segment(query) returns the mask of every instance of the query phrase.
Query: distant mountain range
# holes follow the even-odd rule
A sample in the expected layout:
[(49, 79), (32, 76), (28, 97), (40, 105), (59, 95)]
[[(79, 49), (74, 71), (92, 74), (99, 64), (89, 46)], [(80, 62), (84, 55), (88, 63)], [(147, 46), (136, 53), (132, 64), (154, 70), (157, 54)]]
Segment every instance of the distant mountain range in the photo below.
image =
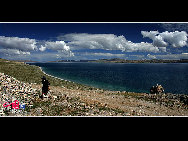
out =
[(172, 60), (165, 60), (159, 59), (161, 60), (156, 59), (148, 60), (128, 60), (117, 58), (113, 58), (111, 59), (106, 59), (90, 60), (65, 60), (51, 61), (48, 62), (94, 62), (109, 63), (188, 63), (188, 59)]
[[(113, 58), (111, 59), (106, 59), (90, 60), (65, 60), (49, 61), (46, 62), (94, 62), (109, 63), (188, 63), (188, 59), (172, 60), (164, 60), (160, 59), (144, 60), (128, 60), (117, 58)], [(40, 61), (24, 60), (11, 60), (9, 61), (24, 62), (40, 62)]]
[(116, 58), (112, 58), (114, 59), (101, 59), (94, 61), (97, 62), (102, 62), (106, 63), (104, 62), (117, 63), (188, 63), (188, 59), (173, 60), (165, 60), (159, 59), (145, 60), (128, 60)]

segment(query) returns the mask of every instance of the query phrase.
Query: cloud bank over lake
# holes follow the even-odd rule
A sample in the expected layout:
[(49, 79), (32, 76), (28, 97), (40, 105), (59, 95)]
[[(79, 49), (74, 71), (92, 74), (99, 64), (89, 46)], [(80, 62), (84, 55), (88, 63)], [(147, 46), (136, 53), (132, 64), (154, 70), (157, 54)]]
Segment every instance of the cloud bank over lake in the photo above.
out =
[[(187, 24), (181, 24), (181, 26), (177, 26), (179, 24), (172, 25), (168, 23), (166, 24), (147, 24), (154, 27), (158, 26), (157, 30), (147, 30), (143, 24), (128, 24), (124, 23), (122, 27), (115, 24), (113, 24), (114, 29), (109, 29), (103, 30), (101, 27), (99, 32), (96, 27), (100, 28), (100, 24), (96, 25), (92, 24), (95, 29), (89, 28), (86, 30), (84, 25), (79, 25), (79, 33), (77, 28), (74, 32), (69, 32), (69, 30), (72, 31), (72, 28), (64, 28), (65, 24), (59, 25), (58, 26), (61, 30), (62, 27), (64, 30), (58, 31), (57, 26), (50, 25), (57, 30), (53, 36), (49, 34), (45, 35), (45, 39), (40, 37), (43, 36), (42, 32), (44, 29), (33, 34), (32, 39), (30, 33), (24, 36), (14, 36), (15, 34), (10, 33), (5, 36), (2, 32), (0, 35), (0, 58), (11, 59), (17, 59), (43, 61), (47, 61), (63, 59), (88, 59), (111, 58), (115, 57), (125, 59), (157, 59), (164, 58), (175, 59), (183, 57), (188, 59), (186, 53), (188, 52), (187, 41), (188, 32), (185, 27), (188, 27)], [(44, 30), (52, 32), (50, 28)], [(36, 33), (41, 34), (39, 37), (35, 35)], [(28, 28), (27, 27), (28, 32), (33, 32)], [(38, 25), (42, 28), (45, 26)], [(17, 31), (21, 35), (21, 31)], [(77, 23), (72, 27), (77, 26)], [(87, 32), (80, 32), (82, 31), (89, 31)], [(107, 32), (108, 30), (113, 32)], [(106, 28), (108, 25), (106, 23)], [(178, 28), (183, 30), (178, 30)], [(121, 31), (119, 28), (121, 27)]]

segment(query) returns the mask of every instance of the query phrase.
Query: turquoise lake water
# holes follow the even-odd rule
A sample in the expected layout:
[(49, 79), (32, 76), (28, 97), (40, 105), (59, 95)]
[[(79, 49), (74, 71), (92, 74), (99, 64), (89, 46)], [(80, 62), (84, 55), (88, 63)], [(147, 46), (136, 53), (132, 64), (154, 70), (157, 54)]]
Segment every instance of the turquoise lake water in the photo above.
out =
[(149, 90), (152, 86), (157, 84), (157, 83), (162, 85), (167, 93), (182, 94), (188, 94), (188, 63), (163, 63), (165, 64), (157, 63), (132, 64), (114, 63), (82, 63), (27, 63), (30, 64), (40, 66), (45, 72), (51, 75), (68, 80), (79, 83), (104, 89), (111, 90), (125, 91), (140, 92), (144, 92), (149, 93)]

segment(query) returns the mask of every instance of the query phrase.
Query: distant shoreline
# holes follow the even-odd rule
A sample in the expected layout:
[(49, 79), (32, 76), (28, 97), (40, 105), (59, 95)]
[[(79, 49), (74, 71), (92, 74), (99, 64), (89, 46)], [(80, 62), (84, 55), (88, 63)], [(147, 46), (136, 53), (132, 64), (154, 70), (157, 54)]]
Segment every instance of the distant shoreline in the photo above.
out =
[(41, 61), (24, 60), (14, 60), (18, 62), (33, 63), (54, 63), (63, 62), (61, 63), (66, 62), (76, 62), (74, 63), (79, 62), (92, 62), (107, 63), (188, 63), (188, 59), (171, 60), (156, 59), (146, 60), (147, 59), (143, 60), (128, 60), (117, 58), (114, 58), (110, 59), (104, 59), (88, 60), (64, 60), (48, 61), (39, 62)]
[(58, 79), (62, 81), (67, 81), (73, 83), (75, 82), (71, 81), (57, 77), (56, 77), (45, 72), (42, 68), (43, 67), (40, 67), (38, 66), (41, 71), (46, 75), (50, 77), (52, 77), (56, 79)]

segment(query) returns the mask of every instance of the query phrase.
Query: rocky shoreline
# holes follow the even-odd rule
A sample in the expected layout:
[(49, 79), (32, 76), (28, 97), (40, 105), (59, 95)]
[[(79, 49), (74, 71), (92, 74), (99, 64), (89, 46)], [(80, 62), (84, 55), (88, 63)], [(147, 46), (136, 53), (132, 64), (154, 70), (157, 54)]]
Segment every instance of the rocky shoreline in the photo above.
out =
[[(42, 85), (40, 85), (33, 83), (27, 83), (21, 82), (14, 78), (3, 73), (0, 73), (1, 86), (0, 88), (1, 100), (0, 107), (1, 111), (0, 112), (1, 116), (188, 116), (188, 109), (187, 104), (181, 99), (186, 99), (188, 95), (166, 94), (153, 94), (139, 93), (125, 92), (115, 91), (93, 90), (81, 90), (69, 89), (57, 86), (50, 86), (50, 90), (47, 96), (45, 96), (43, 100), (38, 97), (41, 92)], [(3, 107), (3, 103), (5, 103), (8, 99), (10, 103), (16, 99), (27, 106), (25, 109), (12, 109), (10, 105), (10, 107)]]

